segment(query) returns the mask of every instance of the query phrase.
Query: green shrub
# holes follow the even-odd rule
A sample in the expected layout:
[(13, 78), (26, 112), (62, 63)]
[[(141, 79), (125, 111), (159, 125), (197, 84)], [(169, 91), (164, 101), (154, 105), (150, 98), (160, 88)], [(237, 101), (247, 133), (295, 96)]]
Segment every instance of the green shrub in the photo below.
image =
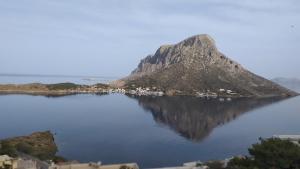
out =
[(64, 90), (75, 89), (81, 86), (73, 83), (58, 83), (56, 84), (51, 84), (47, 85), (47, 88), (50, 90)]
[(22, 142), (22, 143), (17, 144), (16, 149), (20, 152), (27, 154), (32, 154), (33, 151), (34, 153), (33, 146), (26, 142)]
[(249, 150), (250, 157), (243, 158), (241, 159), (235, 158), (229, 162), (228, 169), (300, 169), (300, 146), (293, 143), (287, 140), (282, 140), (275, 138), (269, 139), (260, 139), (261, 142), (253, 145)]
[(208, 169), (222, 169), (223, 168), (223, 164), (221, 162), (217, 161), (211, 161), (204, 164), (206, 165), (210, 168)]
[(109, 85), (100, 83), (98, 83), (94, 85), (98, 88), (104, 89), (108, 89), (109, 87)]
[(67, 159), (63, 158), (65, 157), (57, 156), (53, 156), (55, 157), (51, 160), (55, 163), (58, 163), (67, 162)]
[(122, 165), (122, 167), (121, 165), (119, 169), (133, 169), (133, 168), (126, 165)]
[(1, 141), (0, 144), (0, 155), (8, 155), (12, 157), (16, 157), (17, 155), (16, 151), (17, 152), (13, 145), (12, 145), (7, 141)]
[(228, 165), (227, 169), (257, 169), (259, 168), (255, 167), (254, 161), (251, 159), (247, 157), (245, 158), (238, 158), (236, 157), (230, 161)]

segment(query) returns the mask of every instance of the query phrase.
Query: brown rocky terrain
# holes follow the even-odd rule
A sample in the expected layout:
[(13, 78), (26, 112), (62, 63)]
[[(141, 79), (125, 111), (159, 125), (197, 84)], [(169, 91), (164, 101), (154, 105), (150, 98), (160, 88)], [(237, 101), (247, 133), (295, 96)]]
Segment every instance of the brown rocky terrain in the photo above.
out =
[(296, 93), (281, 86), (264, 78), (254, 74), (244, 68), (238, 63), (232, 60), (219, 51), (218, 50), (213, 39), (208, 35), (197, 35), (186, 39), (174, 45), (164, 45), (159, 48), (154, 55), (149, 55), (139, 63), (138, 67), (133, 71), (131, 75), (123, 79), (120, 80), (115, 83), (127, 89), (133, 89), (137, 87), (148, 88), (153, 88), (157, 90), (163, 91), (168, 95), (214, 95), (234, 97), (263, 97), (286, 96), (294, 96)]
[(28, 136), (23, 136), (5, 139), (0, 141), (0, 152), (5, 154), (14, 155), (18, 152), (24, 153), (43, 160), (49, 159), (53, 159), (54, 158), (57, 151), (58, 150), (54, 140), (53, 134), (49, 131), (44, 131), (46, 132), (35, 132)]

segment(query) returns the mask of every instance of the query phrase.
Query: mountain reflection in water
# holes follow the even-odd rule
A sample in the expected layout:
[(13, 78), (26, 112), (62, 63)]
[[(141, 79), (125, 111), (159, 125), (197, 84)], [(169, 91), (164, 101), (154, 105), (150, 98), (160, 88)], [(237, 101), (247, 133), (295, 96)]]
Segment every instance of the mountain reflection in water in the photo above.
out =
[(227, 123), (233, 120), (239, 116), (254, 109), (259, 108), (284, 99), (282, 98), (237, 98), (228, 100), (226, 99), (211, 99), (191, 97), (166, 97), (168, 96), (160, 97), (138, 96), (129, 96), (129, 97), (137, 99), (140, 106), (152, 113), (154, 119), (157, 123), (166, 125), (178, 133), (182, 136), (190, 140), (194, 141), (199, 142), (204, 139), (212, 132), (214, 128)]
[[(71, 160), (77, 160), (81, 162), (100, 161), (107, 164), (118, 163), (137, 162), (141, 168), (152, 168), (181, 165), (185, 162), (198, 160), (205, 161), (215, 159), (224, 159), (236, 155), (246, 155), (248, 147), (257, 142), (259, 137), (268, 138), (275, 134), (299, 134), (300, 126), (299, 122), (300, 116), (299, 109), (300, 97), (291, 98), (278, 103), (274, 103), (282, 99), (249, 99), (245, 98), (220, 101), (216, 99), (204, 99), (192, 97), (152, 97), (148, 96), (134, 97), (128, 97), (121, 94), (96, 95), (90, 94), (69, 95), (64, 97), (48, 96), (37, 96), (14, 94), (16, 95), (0, 95), (1, 118), (0, 129), (0, 138), (6, 138), (27, 135), (33, 132), (51, 130), (55, 134), (55, 140), (59, 149), (58, 155)], [(249, 112), (241, 117), (245, 112)]]

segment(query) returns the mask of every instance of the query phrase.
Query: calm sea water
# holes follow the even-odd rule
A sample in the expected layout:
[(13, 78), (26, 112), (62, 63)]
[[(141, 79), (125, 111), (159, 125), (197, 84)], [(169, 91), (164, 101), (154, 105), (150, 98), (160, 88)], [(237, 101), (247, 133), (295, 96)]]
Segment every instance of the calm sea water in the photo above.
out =
[(17, 84), (36, 83), (42, 83), (46, 84), (61, 83), (69, 82), (79, 84), (85, 84), (89, 85), (99, 83), (107, 83), (114, 80), (119, 79), (118, 77), (109, 77), (89, 76), (75, 76), (55, 75), (36, 75), (16, 74), (0, 74), (0, 84)]
[(30, 134), (35, 131), (50, 130), (56, 134), (56, 141), (59, 147), (59, 154), (69, 159), (78, 160), (82, 162), (97, 161), (108, 163), (137, 162), (142, 168), (180, 165), (185, 162), (200, 160), (221, 159), (241, 154), (246, 154), (249, 146), (258, 141), (259, 137), (270, 137), (275, 134), (300, 134), (300, 97), (285, 100), (273, 99), (237, 99), (231, 100), (205, 99), (190, 97), (133, 97), (117, 94), (109, 95), (75, 95), (59, 97), (53, 97), (22, 95), (0, 95), (0, 138), (4, 138)]

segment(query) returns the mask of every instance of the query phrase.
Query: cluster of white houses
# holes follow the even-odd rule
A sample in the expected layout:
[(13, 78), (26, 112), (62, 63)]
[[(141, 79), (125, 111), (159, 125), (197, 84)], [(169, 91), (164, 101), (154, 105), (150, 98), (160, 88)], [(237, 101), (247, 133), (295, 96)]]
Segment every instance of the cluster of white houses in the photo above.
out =
[[(136, 87), (136, 88), (133, 86), (134, 89), (120, 88), (115, 88), (108, 85), (96, 84), (94, 85), (79, 85), (78, 87), (72, 88), (49, 90), (36, 90), (25, 92), (28, 93), (40, 93), (61, 94), (99, 94), (108, 93), (106, 94), (113, 93), (117, 93), (135, 95), (139, 95), (158, 96), (162, 96), (166, 94), (168, 95), (179, 94), (184, 94), (184, 92), (179, 90), (171, 90), (165, 91), (160, 89), (156, 87)], [(209, 90), (196, 92), (196, 96), (199, 97), (218, 97), (222, 96), (227, 97), (233, 96), (239, 94), (229, 89), (224, 89), (220, 88), (220, 89), (212, 91)], [(22, 90), (20, 91), (16, 90), (15, 92), (22, 92)]]
[[(68, 162), (57, 164), (51, 163), (50, 161), (51, 165), (45, 162), (38, 161), (40, 160), (31, 159), (13, 158), (6, 155), (2, 155), (4, 156), (0, 156), (0, 168), (3, 169), (139, 169), (139, 167), (136, 163), (114, 164), (106, 165), (102, 165), (101, 162), (94, 163), (92, 162), (88, 163)], [(209, 169), (209, 167), (200, 161), (194, 161), (196, 162), (191, 162), (185, 163), (181, 166), (166, 167), (160, 168), (155, 168), (158, 169)], [(230, 158), (220, 161), (219, 162), (224, 166), (222, 167), (226, 167), (228, 163), (232, 158)], [(42, 165), (38, 163), (46, 163), (45, 165)]]
[(154, 91), (147, 87), (148, 88), (144, 88), (140, 87), (138, 88), (137, 88), (134, 90), (130, 90), (127, 92), (128, 94), (137, 95), (146, 95), (159, 96), (163, 96), (164, 94), (164, 92), (160, 91)]
[(231, 90), (227, 89), (221, 89), (223, 88), (219, 89), (218, 94), (217, 92), (213, 92), (209, 90), (208, 90), (205, 92), (196, 92), (196, 96), (199, 97), (210, 97), (215, 98), (219, 96), (220, 95), (222, 95), (233, 96), (238, 94), (236, 93)]
[[(116, 164), (106, 165), (102, 165), (101, 162), (95, 163), (87, 163), (69, 162), (58, 164), (54, 164), (54, 163), (42, 166), (37, 163), (41, 163), (40, 162), (30, 159), (31, 160), (26, 159), (16, 158), (12, 158), (6, 155), (2, 155), (4, 156), (0, 156), (0, 168), (3, 169), (139, 169), (139, 167), (136, 163)], [(181, 166), (158, 168), (156, 169), (208, 169), (210, 168), (202, 163), (203, 162), (198, 161), (194, 161), (196, 162), (191, 162), (185, 163)], [(228, 161), (221, 162), (225, 165), (226, 165)]]
[(105, 88), (107, 89), (98, 88), (95, 86), (91, 86), (89, 87), (74, 89), (72, 89), (56, 91), (54, 92), (61, 93), (77, 94), (94, 93), (119, 93), (123, 94), (140, 95), (146, 95), (159, 96), (163, 96), (164, 94), (164, 92), (160, 91), (154, 91), (149, 89), (151, 88), (144, 88), (140, 87), (135, 89), (136, 90), (126, 90), (122, 88)]
[(136, 163), (116, 164), (106, 165), (102, 165), (101, 162), (95, 163), (88, 163), (68, 162), (59, 164), (55, 164), (53, 163), (49, 164), (33, 158), (31, 159), (13, 158), (6, 155), (2, 155), (1, 157), (0, 155), (0, 168), (3, 169), (139, 169), (138, 165)]
[(5, 169), (40, 169), (40, 167), (38, 167), (37, 162), (32, 160), (26, 160), (19, 158), (14, 158), (10, 157), (7, 155), (4, 155), (0, 156), (0, 168)]

